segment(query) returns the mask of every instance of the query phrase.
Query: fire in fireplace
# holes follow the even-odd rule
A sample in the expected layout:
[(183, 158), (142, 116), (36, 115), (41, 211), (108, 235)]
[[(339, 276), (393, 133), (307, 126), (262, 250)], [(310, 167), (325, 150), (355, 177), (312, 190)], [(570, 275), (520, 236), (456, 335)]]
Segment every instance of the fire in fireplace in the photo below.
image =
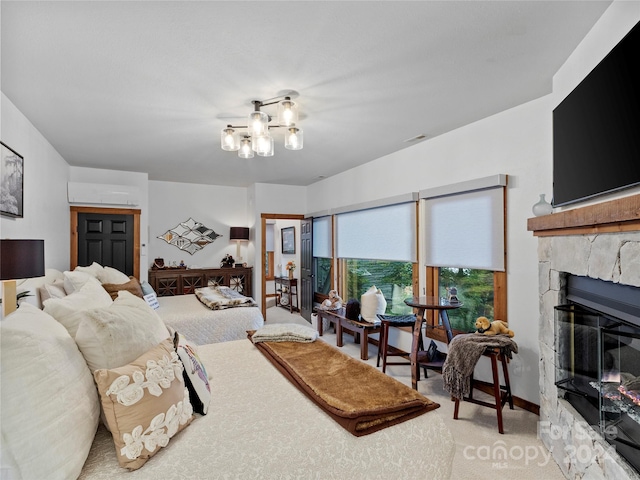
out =
[(640, 288), (576, 276), (567, 276), (567, 303), (555, 307), (556, 384), (564, 396), (595, 430), (600, 432), (635, 469), (640, 471)]

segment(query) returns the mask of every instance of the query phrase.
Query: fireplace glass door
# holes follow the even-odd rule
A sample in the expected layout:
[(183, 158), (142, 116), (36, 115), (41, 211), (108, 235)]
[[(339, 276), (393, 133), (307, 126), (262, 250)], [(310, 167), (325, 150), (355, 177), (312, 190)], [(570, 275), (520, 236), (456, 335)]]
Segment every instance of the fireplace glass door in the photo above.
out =
[(636, 469), (640, 470), (640, 333), (638, 329), (627, 324), (621, 322), (601, 330), (601, 350), (600, 355), (603, 360), (599, 385), (595, 384), (601, 393), (600, 398), (600, 428), (619, 453), (633, 463)]
[(636, 469), (640, 471), (640, 329), (636, 326), (579, 304), (558, 305), (555, 310), (556, 385), (563, 392), (563, 396), (583, 417), (597, 431)]

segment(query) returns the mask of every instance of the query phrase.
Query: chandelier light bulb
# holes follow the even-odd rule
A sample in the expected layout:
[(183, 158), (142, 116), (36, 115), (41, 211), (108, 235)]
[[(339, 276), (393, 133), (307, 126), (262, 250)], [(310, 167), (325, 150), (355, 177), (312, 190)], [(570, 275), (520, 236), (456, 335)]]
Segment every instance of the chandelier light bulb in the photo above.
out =
[(258, 155), (264, 157), (270, 157), (274, 155), (274, 140), (272, 136), (269, 135), (265, 137), (261, 137), (261, 145), (257, 152)]
[(296, 103), (291, 100), (290, 97), (285, 97), (278, 105), (278, 119), (279, 125), (288, 127), (294, 125), (298, 120), (298, 109)]
[(295, 127), (290, 127), (285, 135), (285, 148), (292, 150), (299, 150), (303, 148), (303, 131)]
[(227, 127), (221, 131), (221, 148), (226, 151), (236, 151), (240, 148), (239, 139), (238, 135), (233, 128)]
[(259, 155), (263, 156), (271, 150), (272, 150), (272, 137), (268, 134), (266, 135), (261, 135), (253, 138), (253, 150)]
[(249, 114), (248, 121), (249, 135), (254, 136), (265, 135), (268, 131), (268, 127), (269, 118), (267, 114), (259, 111), (256, 111)]
[(251, 139), (250, 137), (245, 136), (240, 142), (240, 148), (238, 151), (238, 156), (241, 158), (253, 158), (254, 156)]

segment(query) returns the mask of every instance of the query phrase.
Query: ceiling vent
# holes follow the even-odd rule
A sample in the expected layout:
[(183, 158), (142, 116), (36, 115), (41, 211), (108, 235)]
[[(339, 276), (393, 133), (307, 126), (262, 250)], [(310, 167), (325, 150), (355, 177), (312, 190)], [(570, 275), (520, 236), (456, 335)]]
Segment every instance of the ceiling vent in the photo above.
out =
[(405, 143), (411, 143), (421, 141), (427, 138), (427, 135), (423, 134), (421, 134), (414, 137), (404, 140)]

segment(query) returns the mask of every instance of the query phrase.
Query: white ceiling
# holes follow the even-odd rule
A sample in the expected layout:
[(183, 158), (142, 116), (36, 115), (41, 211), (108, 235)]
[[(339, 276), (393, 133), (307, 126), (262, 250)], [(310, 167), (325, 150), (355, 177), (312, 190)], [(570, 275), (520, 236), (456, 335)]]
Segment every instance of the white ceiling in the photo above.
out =
[[(549, 93), (554, 74), (609, 5), (611, 1), (275, 1), (12, 2), (1, 1), (1, 89), (71, 165), (149, 173), (149, 179), (246, 187), (256, 182), (305, 185), (410, 146), (405, 140), (424, 134), (430, 138)], [(228, 123), (239, 123), (252, 110), (251, 99), (268, 99), (288, 90), (297, 90), (306, 145), (302, 151), (285, 151), (281, 133), (276, 133), (275, 157), (246, 159), (220, 149), (220, 130)]]

